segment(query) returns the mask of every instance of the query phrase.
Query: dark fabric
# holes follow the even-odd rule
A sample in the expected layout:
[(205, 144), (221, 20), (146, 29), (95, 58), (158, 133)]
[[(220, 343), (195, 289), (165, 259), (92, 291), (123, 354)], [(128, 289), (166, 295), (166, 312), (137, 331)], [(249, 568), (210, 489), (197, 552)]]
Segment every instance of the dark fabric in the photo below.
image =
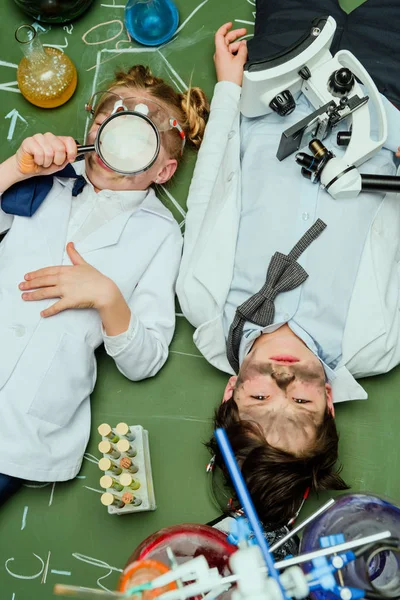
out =
[(326, 224), (319, 218), (305, 233), (288, 255), (278, 252), (274, 253), (268, 267), (265, 283), (260, 290), (249, 298), (237, 308), (234, 319), (230, 327), (227, 343), (227, 358), (234, 371), (239, 373), (239, 351), (245, 323), (250, 322), (262, 327), (269, 325), (273, 323), (275, 311), (274, 302), (279, 293), (290, 291), (296, 288), (306, 280), (309, 274), (296, 261), (305, 250), (322, 232), (326, 228)]
[(256, 21), (254, 38), (248, 42), (249, 60), (262, 60), (289, 47), (307, 31), (313, 18), (328, 15), (334, 17), (337, 23), (337, 30), (331, 49), (333, 55), (340, 49), (347, 49), (357, 57), (372, 77), (381, 93), (400, 108), (400, 36), (398, 32), (398, 24), (400, 16), (400, 4), (398, 0), (369, 0), (348, 15), (341, 9), (336, 0), (256, 0)]
[(5, 213), (25, 217), (31, 217), (37, 210), (47, 196), (53, 185), (54, 176), (70, 178), (76, 178), (72, 192), (72, 196), (77, 196), (86, 184), (85, 177), (77, 175), (72, 165), (67, 165), (65, 168), (53, 175), (39, 176), (30, 178), (22, 182), (15, 184), (3, 193), (1, 199), (1, 208)]
[(0, 506), (6, 502), (21, 486), (23, 484), (24, 480), (13, 477), (8, 475), (0, 474)]

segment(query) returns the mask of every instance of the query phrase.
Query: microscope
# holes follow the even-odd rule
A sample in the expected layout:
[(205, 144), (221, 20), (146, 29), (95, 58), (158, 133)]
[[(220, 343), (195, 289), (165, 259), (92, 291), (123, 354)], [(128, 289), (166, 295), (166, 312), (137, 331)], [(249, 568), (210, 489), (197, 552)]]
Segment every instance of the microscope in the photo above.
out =
[[(331, 16), (314, 18), (309, 30), (298, 41), (285, 51), (261, 61), (249, 61), (245, 64), (241, 101), (241, 113), (247, 117), (258, 117), (274, 111), (283, 117), (293, 112), (296, 107), (294, 98), (299, 92), (303, 93), (315, 109), (311, 114), (283, 132), (277, 154), (278, 160), (282, 161), (293, 153), (308, 147), (310, 153), (301, 151), (296, 154), (296, 162), (302, 167), (302, 175), (314, 183), (319, 182), (334, 199), (356, 197), (361, 191), (400, 192), (400, 177), (361, 174), (357, 168), (374, 155), (383, 147), (388, 135), (386, 114), (381, 97), (371, 77), (354, 55), (348, 51), (341, 50), (332, 56), (330, 48), (336, 28), (336, 21)], [(322, 143), (335, 127), (338, 145), (347, 147), (344, 156), (340, 159)], [(372, 131), (371, 114), (378, 120), (378, 133)]]

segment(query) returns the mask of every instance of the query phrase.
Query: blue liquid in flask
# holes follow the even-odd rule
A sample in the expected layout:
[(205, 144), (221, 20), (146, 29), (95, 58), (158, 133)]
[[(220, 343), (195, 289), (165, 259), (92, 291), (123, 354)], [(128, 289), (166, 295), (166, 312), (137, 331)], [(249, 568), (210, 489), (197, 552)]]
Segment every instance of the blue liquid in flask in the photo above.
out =
[(179, 18), (178, 11), (172, 0), (129, 0), (125, 8), (125, 25), (132, 38), (143, 45), (154, 46), (160, 45), (171, 39), (177, 29)]

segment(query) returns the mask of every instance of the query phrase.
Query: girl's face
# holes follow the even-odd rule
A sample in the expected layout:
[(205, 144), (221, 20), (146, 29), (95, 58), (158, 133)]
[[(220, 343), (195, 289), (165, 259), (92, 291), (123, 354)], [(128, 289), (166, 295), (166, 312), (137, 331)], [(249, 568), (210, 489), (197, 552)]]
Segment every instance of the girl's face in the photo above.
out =
[[(107, 189), (118, 191), (129, 190), (146, 190), (154, 183), (164, 183), (170, 179), (176, 170), (177, 164), (176, 160), (170, 158), (163, 144), (163, 138), (165, 134), (161, 133), (161, 145), (159, 154), (154, 164), (146, 171), (137, 175), (132, 176), (128, 176), (117, 173), (106, 166), (95, 152), (85, 154), (86, 174), (96, 191)], [(95, 116), (87, 137), (86, 144), (93, 144), (100, 126), (110, 115), (108, 108), (104, 110), (100, 107)], [(128, 98), (134, 95), (135, 91), (130, 88), (116, 87), (111, 90), (122, 98)], [(140, 96), (151, 100), (151, 96), (140, 89)], [(164, 110), (168, 111), (167, 106)]]

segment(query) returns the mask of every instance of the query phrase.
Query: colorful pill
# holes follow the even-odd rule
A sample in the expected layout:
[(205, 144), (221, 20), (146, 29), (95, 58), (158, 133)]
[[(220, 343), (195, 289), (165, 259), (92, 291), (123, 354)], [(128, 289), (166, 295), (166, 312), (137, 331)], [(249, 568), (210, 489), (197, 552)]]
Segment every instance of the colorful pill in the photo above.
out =
[(119, 498), (115, 496), (111, 493), (107, 492), (101, 495), (101, 503), (105, 506), (115, 506), (119, 508), (123, 508), (125, 505), (123, 501)]
[(98, 448), (101, 453), (106, 454), (116, 459), (120, 457), (121, 455), (109, 441), (103, 441), (99, 442)]
[(127, 439), (131, 441), (134, 441), (135, 437), (134, 433), (132, 433), (129, 427), (126, 423), (122, 422), (115, 427), (115, 431), (119, 434), (117, 435), (123, 436)]
[(133, 479), (131, 475), (128, 473), (122, 473), (124, 474), (120, 475), (119, 480), (120, 484), (124, 486), (124, 487), (128, 487), (133, 490), (136, 490), (140, 488), (140, 482), (137, 480)]
[(139, 468), (136, 464), (133, 463), (131, 459), (127, 457), (124, 457), (120, 459), (120, 465), (123, 469), (128, 471), (133, 474), (137, 472), (138, 472)]
[(98, 464), (100, 470), (105, 471), (110, 471), (116, 475), (118, 475), (122, 473), (122, 469), (110, 460), (111, 459), (105, 458), (101, 458)]
[(103, 423), (98, 427), (98, 431), (101, 436), (106, 437), (112, 442), (114, 443), (118, 442), (120, 438), (119, 437), (112, 429), (109, 424)]
[(142, 504), (142, 500), (129, 492), (125, 492), (122, 496), (122, 500), (126, 506), (127, 505), (131, 504), (134, 506), (138, 506)]
[(126, 439), (122, 439), (117, 443), (117, 447), (118, 451), (125, 453), (128, 456), (134, 458), (137, 454), (137, 453), (136, 449), (131, 447), (130, 442)]

